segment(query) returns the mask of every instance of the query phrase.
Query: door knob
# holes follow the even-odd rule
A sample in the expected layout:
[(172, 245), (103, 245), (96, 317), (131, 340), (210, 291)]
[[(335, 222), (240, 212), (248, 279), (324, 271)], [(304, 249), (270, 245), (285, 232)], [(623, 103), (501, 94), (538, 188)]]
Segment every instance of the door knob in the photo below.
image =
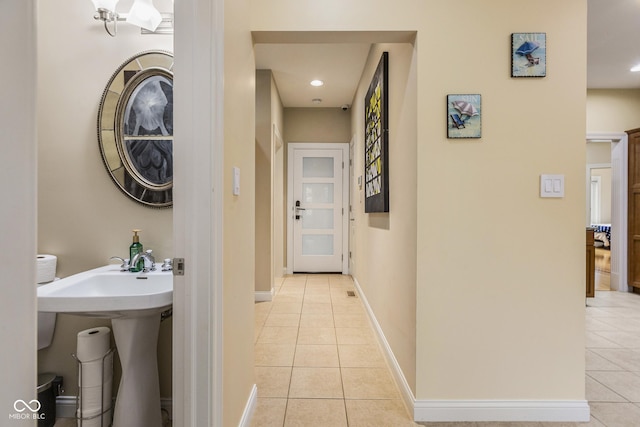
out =
[(295, 218), (296, 220), (300, 220), (301, 217), (300, 212), (305, 210), (305, 208), (300, 207), (300, 202), (298, 199), (295, 203)]

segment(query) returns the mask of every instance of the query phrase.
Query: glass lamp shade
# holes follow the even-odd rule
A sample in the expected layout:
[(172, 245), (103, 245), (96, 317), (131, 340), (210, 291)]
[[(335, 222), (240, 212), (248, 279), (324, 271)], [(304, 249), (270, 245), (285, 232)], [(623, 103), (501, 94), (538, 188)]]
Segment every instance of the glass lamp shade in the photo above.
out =
[(105, 9), (110, 11), (115, 12), (116, 5), (118, 2), (118, 0), (91, 0), (97, 12), (98, 9)]
[(133, 5), (128, 14), (126, 21), (129, 23), (154, 32), (160, 23), (161, 23), (162, 19), (160, 12), (153, 6), (152, 0), (135, 0)]

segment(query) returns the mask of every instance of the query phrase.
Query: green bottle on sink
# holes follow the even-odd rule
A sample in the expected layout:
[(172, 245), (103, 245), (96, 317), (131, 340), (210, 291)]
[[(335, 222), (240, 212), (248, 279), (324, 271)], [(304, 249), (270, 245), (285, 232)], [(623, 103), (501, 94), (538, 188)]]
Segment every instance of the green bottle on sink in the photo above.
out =
[[(133, 242), (129, 248), (130, 256), (130, 263), (132, 262), (134, 257), (138, 254), (143, 254), (143, 245), (140, 243), (138, 233), (142, 231), (138, 229), (134, 229), (133, 232), (134, 233), (133, 238)], [(144, 268), (144, 259), (140, 258), (135, 265), (130, 265), (129, 271), (134, 272), (141, 272)]]

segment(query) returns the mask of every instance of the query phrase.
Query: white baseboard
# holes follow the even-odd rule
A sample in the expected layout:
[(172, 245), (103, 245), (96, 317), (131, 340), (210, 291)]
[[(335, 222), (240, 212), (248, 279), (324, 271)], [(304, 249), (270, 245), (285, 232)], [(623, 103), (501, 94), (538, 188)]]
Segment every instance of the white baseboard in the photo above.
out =
[(250, 395), (245, 407), (242, 417), (238, 426), (241, 427), (248, 427), (251, 425), (251, 421), (257, 404), (257, 386), (258, 385), (254, 384), (251, 391)]
[(587, 422), (591, 419), (587, 400), (554, 401), (520, 400), (507, 401), (494, 400), (416, 400), (414, 411), (414, 420), (420, 422), (468, 422), (472, 421), (479, 422), (485, 421), (502, 422)]
[(380, 325), (377, 320), (373, 311), (367, 300), (357, 279), (353, 277), (355, 287), (373, 326), (379, 342), (382, 348), (384, 355), (389, 366), (395, 381), (400, 391), (404, 403), (410, 414), (414, 412), (415, 397), (409, 386), (405, 376), (388, 342)]
[(56, 418), (76, 418), (77, 396), (56, 396)]
[(273, 287), (270, 291), (256, 291), (255, 294), (255, 302), (267, 302), (272, 301), (275, 291)]
[(355, 286), (366, 310), (393, 376), (400, 390), (402, 399), (410, 414), (412, 413), (416, 422), (479, 422), (483, 421), (504, 422), (524, 422), (528, 421), (549, 422), (588, 422), (590, 418), (590, 409), (586, 400), (554, 401), (520, 400), (507, 401), (497, 400), (417, 400), (412, 392), (375, 315), (357, 279), (353, 277)]
[[(77, 400), (76, 396), (56, 396), (56, 418), (75, 418), (76, 408), (76, 404)], [(169, 417), (171, 420), (173, 416), (172, 411), (172, 398), (161, 398), (161, 408), (167, 411)]]

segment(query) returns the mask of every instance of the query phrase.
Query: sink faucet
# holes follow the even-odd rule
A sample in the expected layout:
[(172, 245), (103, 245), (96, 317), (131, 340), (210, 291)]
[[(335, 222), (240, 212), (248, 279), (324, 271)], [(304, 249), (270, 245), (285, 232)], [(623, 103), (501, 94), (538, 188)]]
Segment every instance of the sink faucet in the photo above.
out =
[(144, 259), (144, 269), (141, 271), (144, 272), (155, 271), (155, 259), (152, 254), (152, 250), (148, 250), (143, 253), (138, 253), (131, 259), (130, 264), (131, 266), (135, 266), (140, 259)]
[(129, 259), (124, 259), (120, 257), (116, 256), (112, 256), (109, 260), (118, 260), (121, 262), (120, 271), (129, 271), (129, 267), (130, 267), (129, 263)]

